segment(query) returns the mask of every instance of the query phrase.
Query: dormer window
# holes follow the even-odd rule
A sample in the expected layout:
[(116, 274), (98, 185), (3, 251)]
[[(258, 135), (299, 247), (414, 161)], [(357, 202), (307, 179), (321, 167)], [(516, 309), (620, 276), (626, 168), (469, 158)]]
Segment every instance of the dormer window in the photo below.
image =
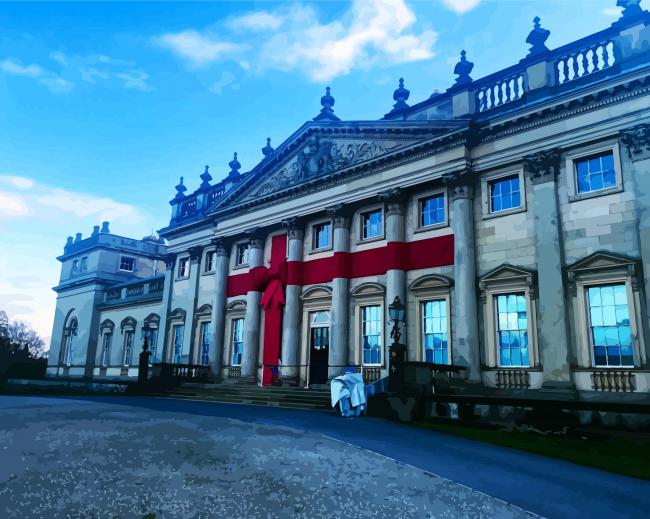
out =
[(135, 266), (135, 258), (127, 256), (121, 256), (119, 270), (122, 271), (130, 272), (134, 272)]

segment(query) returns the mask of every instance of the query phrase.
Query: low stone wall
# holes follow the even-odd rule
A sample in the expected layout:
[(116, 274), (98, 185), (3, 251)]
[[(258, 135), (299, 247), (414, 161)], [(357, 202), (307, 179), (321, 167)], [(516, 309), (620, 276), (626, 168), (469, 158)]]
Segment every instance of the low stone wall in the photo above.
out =
[(81, 394), (120, 394), (125, 392), (128, 388), (128, 384), (111, 381), (112, 382), (105, 382), (74, 380), (51, 380), (53, 379), (39, 380), (17, 379), (10, 378), (6, 382), (4, 391), (8, 393), (34, 393), (45, 394), (49, 393), (56, 394), (66, 393)]

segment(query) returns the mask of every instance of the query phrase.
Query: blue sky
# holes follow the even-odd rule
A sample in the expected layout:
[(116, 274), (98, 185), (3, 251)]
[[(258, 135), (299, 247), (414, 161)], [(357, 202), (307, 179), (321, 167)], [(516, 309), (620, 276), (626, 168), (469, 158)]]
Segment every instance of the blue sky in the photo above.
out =
[(320, 110), (319, 99), (328, 84), (336, 100), (335, 111), (341, 119), (378, 119), (391, 109), (393, 91), (403, 76), (413, 104), (453, 84), (453, 67), (462, 48), (474, 64), (474, 79), (516, 63), (528, 53), (525, 41), (535, 15), (541, 17), (543, 27), (552, 30), (547, 43), (551, 49), (606, 27), (620, 15), (615, 0), (564, 1), (486, 0), (360, 0), (344, 2), (54, 3), (0, 3), (0, 306), (13, 319), (27, 320), (46, 338), (50, 333), (60, 264), (54, 258), (61, 253), (66, 236), (81, 232), (88, 236), (94, 224), (109, 218), (113, 233), (139, 237), (167, 224), (175, 184), (181, 174), (192, 191), (206, 163), (216, 181), (226, 174), (234, 150), (246, 171), (258, 163), (267, 135), (276, 146)]

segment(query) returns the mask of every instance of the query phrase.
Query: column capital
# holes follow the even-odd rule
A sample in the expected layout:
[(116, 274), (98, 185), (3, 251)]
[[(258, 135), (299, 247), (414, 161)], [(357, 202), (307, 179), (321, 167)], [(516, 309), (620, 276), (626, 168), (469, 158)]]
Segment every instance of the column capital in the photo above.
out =
[(282, 221), (281, 223), (283, 228), (287, 230), (288, 235), (289, 239), (293, 239), (302, 240), (304, 232), (304, 223), (301, 218), (294, 217)]
[(201, 256), (203, 252), (203, 247), (201, 246), (193, 246), (188, 249), (189, 254), (192, 261), (194, 261), (198, 260)]
[(347, 205), (343, 204), (336, 204), (336, 205), (326, 208), (326, 213), (333, 221), (333, 228), (349, 228), (349, 219), (352, 212), (351, 208)]
[(650, 124), (646, 123), (620, 130), (620, 140), (627, 150), (630, 157), (633, 161), (650, 158)]
[(216, 252), (217, 256), (229, 256), (230, 243), (225, 239), (221, 237), (211, 239), (211, 244), (216, 247)]
[(386, 212), (387, 216), (394, 215), (404, 215), (405, 203), (407, 199), (407, 195), (399, 188), (394, 188), (378, 193), (377, 198), (386, 203)]
[(442, 179), (443, 183), (448, 189), (448, 196), (451, 202), (460, 199), (473, 199), (474, 191), (474, 186), (476, 182), (476, 174), (469, 168), (465, 168), (460, 171), (443, 175)]
[(245, 235), (249, 240), (250, 248), (255, 249), (261, 249), (264, 247), (265, 235), (263, 235), (259, 228), (255, 227), (257, 228), (252, 228), (245, 231)]
[(525, 156), (523, 162), (524, 171), (531, 181), (533, 185), (536, 185), (555, 181), (559, 171), (561, 152), (557, 147), (552, 149)]
[(175, 264), (176, 259), (177, 255), (174, 253), (168, 253), (163, 256), (163, 259), (167, 269), (168, 269), (172, 268)]

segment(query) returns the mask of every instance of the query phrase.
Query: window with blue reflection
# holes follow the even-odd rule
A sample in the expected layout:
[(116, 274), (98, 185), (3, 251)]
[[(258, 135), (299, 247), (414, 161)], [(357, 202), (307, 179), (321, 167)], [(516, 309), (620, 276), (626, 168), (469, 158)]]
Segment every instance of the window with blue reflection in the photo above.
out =
[(364, 240), (382, 236), (383, 232), (383, 211), (380, 209), (362, 214), (362, 236)]
[(499, 365), (503, 367), (526, 367), (530, 365), (529, 359), (526, 298), (524, 293), (513, 293), (511, 294), (501, 294), (496, 297), (495, 305), (497, 336), (499, 352)]
[(613, 151), (608, 151), (603, 153), (584, 158), (579, 159), (574, 162), (576, 173), (578, 193), (587, 193), (611, 188), (616, 186), (616, 178), (614, 166)]
[(173, 353), (174, 351), (173, 359), (173, 363), (177, 364), (181, 363), (182, 351), (184, 330), (184, 326), (174, 326), (174, 346)]
[(312, 249), (319, 249), (326, 248), (330, 246), (331, 226), (330, 222), (326, 222), (322, 223), (313, 225)]
[(439, 364), (449, 364), (448, 345), (447, 306), (446, 300), (423, 301), (422, 307), (424, 354), (424, 361)]
[(425, 198), (420, 201), (420, 209), (421, 213), (420, 226), (424, 227), (444, 223), (445, 221), (445, 201), (444, 194), (440, 194)]
[(232, 342), (231, 346), (232, 350), (232, 355), (231, 366), (241, 366), (242, 361), (243, 345), (243, 338), (244, 318), (239, 318), (232, 321)]
[(590, 334), (594, 357), (594, 366), (634, 366), (627, 294), (625, 284), (613, 284), (590, 287), (586, 290), (589, 308)]
[(520, 181), (518, 175), (508, 176), (510, 177), (501, 178), (489, 182), (490, 204), (490, 212), (498, 212), (520, 207), (521, 205)]
[(201, 365), (209, 365), (209, 353), (211, 341), (212, 330), (212, 326), (211, 322), (205, 322), (201, 324)]
[(380, 365), (382, 362), (382, 327), (381, 306), (378, 305), (374, 306), (365, 306), (361, 308), (362, 318), (361, 326), (362, 336), (363, 361), (364, 365)]

